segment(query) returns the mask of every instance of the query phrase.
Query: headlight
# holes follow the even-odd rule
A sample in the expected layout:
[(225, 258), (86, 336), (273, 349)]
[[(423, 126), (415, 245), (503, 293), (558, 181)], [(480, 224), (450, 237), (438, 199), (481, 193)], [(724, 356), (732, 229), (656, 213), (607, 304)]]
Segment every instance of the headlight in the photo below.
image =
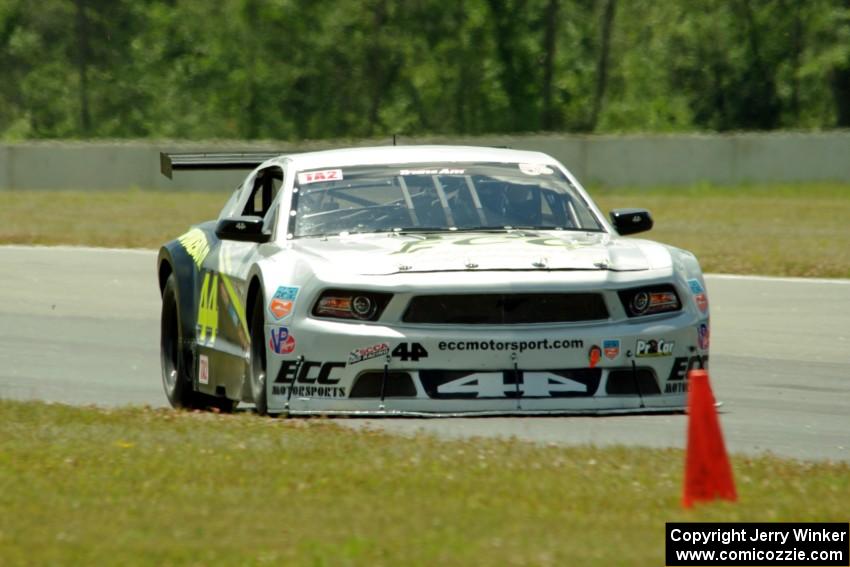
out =
[(681, 310), (681, 303), (674, 287), (669, 284), (658, 285), (619, 291), (618, 294), (629, 318), (653, 314), (676, 311)]
[(325, 290), (316, 303), (312, 312), (315, 316), (368, 321), (374, 321), (378, 319), (391, 298), (391, 294), (343, 290)]

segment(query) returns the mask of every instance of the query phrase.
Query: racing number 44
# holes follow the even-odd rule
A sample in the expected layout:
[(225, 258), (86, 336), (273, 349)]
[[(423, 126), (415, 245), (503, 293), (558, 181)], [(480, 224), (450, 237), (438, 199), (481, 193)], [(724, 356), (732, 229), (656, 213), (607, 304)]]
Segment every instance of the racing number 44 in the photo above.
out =
[(199, 329), (199, 341), (203, 344), (207, 342), (206, 335), (209, 330), (209, 343), (213, 343), (217, 334), (218, 322), (218, 309), (217, 305), (218, 285), (218, 274), (211, 275), (208, 271), (205, 275), (201, 286), (198, 313), (197, 325)]
[(401, 359), (403, 361), (412, 361), (416, 362), (422, 358), (427, 358), (429, 355), (426, 349), (418, 342), (408, 343), (403, 342), (396, 346), (391, 353), (392, 357)]

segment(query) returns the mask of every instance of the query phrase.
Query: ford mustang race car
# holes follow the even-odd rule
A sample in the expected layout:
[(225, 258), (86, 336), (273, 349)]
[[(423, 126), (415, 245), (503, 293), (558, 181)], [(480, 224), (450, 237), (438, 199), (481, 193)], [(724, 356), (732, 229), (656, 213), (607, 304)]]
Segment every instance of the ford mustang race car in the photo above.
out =
[(614, 209), (608, 221), (572, 174), (553, 158), (542, 153), (480, 147), (388, 146), (281, 155), (245, 154), (162, 154), (163, 174), (182, 169), (252, 169), (224, 206), (217, 220), (199, 224), (160, 249), (157, 274), (162, 295), (161, 340), (162, 379), (168, 400), (174, 407), (233, 409), (239, 401), (253, 403), (260, 414), (467, 415), (679, 411), (685, 408), (688, 369), (706, 367), (709, 347), (709, 307), (701, 269), (692, 253), (651, 241), (623, 237), (652, 228), (651, 214), (643, 209)]

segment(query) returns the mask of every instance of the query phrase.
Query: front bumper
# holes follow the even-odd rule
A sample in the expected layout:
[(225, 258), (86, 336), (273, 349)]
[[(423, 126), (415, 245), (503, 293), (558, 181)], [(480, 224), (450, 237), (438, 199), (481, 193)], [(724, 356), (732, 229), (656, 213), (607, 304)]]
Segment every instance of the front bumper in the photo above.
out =
[[(707, 321), (697, 311), (685, 310), (674, 315), (655, 316), (636, 322), (474, 328), (438, 325), (363, 325), (304, 317), (289, 327), (296, 346), (284, 355), (268, 351), (268, 401), (270, 413), (346, 415), (431, 416), (491, 415), (610, 414), (683, 411), (686, 403), (687, 370), (707, 366), (709, 350), (700, 348), (698, 328)], [(279, 326), (268, 325), (267, 341)]]

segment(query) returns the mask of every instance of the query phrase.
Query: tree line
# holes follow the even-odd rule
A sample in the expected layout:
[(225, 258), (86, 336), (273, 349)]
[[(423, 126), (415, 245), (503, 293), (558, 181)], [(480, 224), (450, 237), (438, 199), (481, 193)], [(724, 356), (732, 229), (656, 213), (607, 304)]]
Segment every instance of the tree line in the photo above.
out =
[(850, 128), (850, 0), (214, 0), (0, 0), (0, 138), (216, 138), (289, 140), (404, 135), (551, 132), (717, 131)]

